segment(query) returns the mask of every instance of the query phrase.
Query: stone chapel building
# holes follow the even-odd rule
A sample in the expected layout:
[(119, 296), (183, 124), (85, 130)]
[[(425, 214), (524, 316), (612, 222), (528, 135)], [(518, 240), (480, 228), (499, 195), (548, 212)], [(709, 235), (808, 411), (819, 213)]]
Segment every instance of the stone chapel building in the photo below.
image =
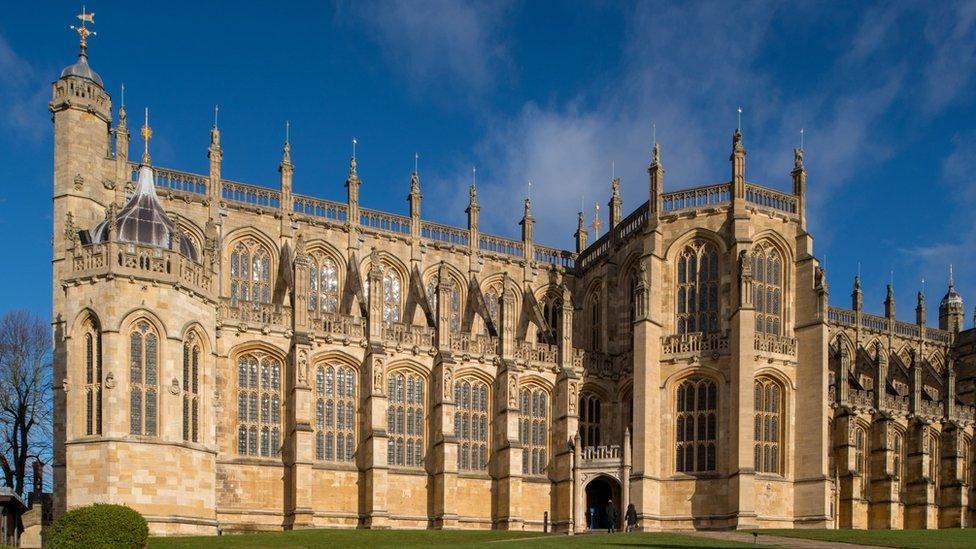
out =
[(223, 179), (220, 129), (211, 128), (208, 173), (196, 174), (153, 165), (147, 115), (141, 155), (130, 161), (130, 132), (124, 106), (113, 111), (111, 97), (89, 62), (83, 34), (81, 54), (52, 85), (54, 140), (53, 313), (55, 341), (55, 511), (97, 502), (125, 503), (144, 515), (156, 535), (319, 527), (524, 529), (578, 532), (602, 521), (607, 500), (637, 507), (642, 529), (784, 527), (833, 528), (926, 528), (970, 526), (976, 509), (972, 501), (976, 331), (963, 329), (963, 301), (951, 284), (939, 307), (939, 328), (925, 326), (925, 300), (918, 294), (917, 323), (897, 322), (891, 288), (881, 316), (866, 312), (856, 278), (850, 308), (828, 306), (828, 286), (805, 221), (807, 182), (802, 150), (796, 149), (789, 193), (747, 181), (743, 135), (732, 136), (729, 181), (683, 190), (667, 190), (659, 146), (650, 151), (647, 200), (629, 215), (622, 212), (618, 180), (612, 181), (607, 232), (590, 241), (581, 213), (574, 252), (535, 243), (531, 205), (526, 199), (518, 241), (480, 232), (477, 190), (471, 186), (467, 227), (449, 227), (422, 218), (420, 177), (410, 176), (407, 216), (373, 210), (360, 203), (356, 158), (349, 161), (345, 203), (294, 194), (289, 144), (284, 143), (278, 186), (258, 186)]

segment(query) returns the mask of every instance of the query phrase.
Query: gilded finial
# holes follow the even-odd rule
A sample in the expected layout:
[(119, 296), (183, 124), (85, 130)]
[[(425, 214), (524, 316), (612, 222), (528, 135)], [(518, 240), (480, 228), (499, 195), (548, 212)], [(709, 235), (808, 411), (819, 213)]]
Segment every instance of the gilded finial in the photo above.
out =
[(97, 33), (88, 29), (86, 23), (94, 24), (95, 12), (87, 13), (84, 4), (83, 6), (82, 12), (76, 16), (81, 22), (80, 26), (70, 25), (69, 28), (77, 32), (80, 40), (80, 55), (87, 55), (87, 37), (97, 35)]
[(142, 165), (150, 165), (149, 142), (152, 137), (152, 131), (149, 125), (149, 121), (148, 106), (145, 109), (145, 121), (144, 125), (141, 129), (141, 135), (144, 141), (144, 150), (142, 158)]
[(599, 203), (595, 203), (595, 217), (592, 225), (594, 232), (594, 238), (599, 238), (600, 232), (602, 226), (602, 222), (600, 218), (600, 207)]

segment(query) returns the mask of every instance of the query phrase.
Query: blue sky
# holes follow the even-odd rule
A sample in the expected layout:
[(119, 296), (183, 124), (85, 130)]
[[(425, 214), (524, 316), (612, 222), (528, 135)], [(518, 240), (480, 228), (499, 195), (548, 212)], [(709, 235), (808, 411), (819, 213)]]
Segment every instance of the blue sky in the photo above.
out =
[[(748, 180), (788, 191), (793, 149), (804, 127), (811, 228), (818, 257), (827, 258), (832, 303), (848, 306), (851, 280), (860, 262), (867, 308), (880, 313), (885, 284), (893, 271), (899, 318), (912, 321), (916, 292), (925, 277), (930, 319), (934, 324), (950, 261), (970, 312), (976, 303), (976, 100), (976, 2), (803, 3), (485, 2), (476, 5), (417, 0), (377, 3), (87, 2), (97, 16), (89, 57), (117, 104), (123, 81), (130, 114), (150, 106), (154, 132), (153, 161), (160, 165), (204, 174), (213, 105), (219, 103), (226, 178), (276, 187), (285, 119), (290, 120), (296, 191), (341, 201), (352, 137), (356, 135), (365, 206), (404, 213), (414, 152), (419, 153), (424, 217), (462, 226), (472, 166), (477, 166), (483, 230), (516, 237), (527, 180), (531, 180), (538, 241), (570, 249), (581, 199), (590, 219), (597, 200), (605, 217), (613, 162), (627, 212), (646, 200), (646, 171), (654, 122), (670, 190), (727, 180), (736, 106), (741, 105)], [(80, 5), (46, 1), (43, 9), (21, 2), (8, 5), (0, 25), (0, 230), (6, 239), (0, 309), (25, 307), (49, 316), (52, 131), (47, 105), (51, 82), (77, 55), (77, 37), (67, 28)]]

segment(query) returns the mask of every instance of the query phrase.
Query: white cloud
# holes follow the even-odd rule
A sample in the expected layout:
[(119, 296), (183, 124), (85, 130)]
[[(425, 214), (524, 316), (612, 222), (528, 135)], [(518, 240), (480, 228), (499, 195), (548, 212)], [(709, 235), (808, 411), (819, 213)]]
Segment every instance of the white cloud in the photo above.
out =
[(499, 75), (504, 69), (508, 54), (501, 34), (510, 2), (502, 0), (488, 2), (468, 3), (446, 0), (395, 0), (391, 2), (363, 2), (354, 4), (349, 11), (354, 19), (365, 28), (382, 49), (391, 67), (406, 74), (410, 84), (420, 90), (435, 90), (439, 92), (452, 87), (454, 96), (462, 92), (475, 95), (494, 84)]
[(0, 127), (17, 131), (22, 135), (35, 139), (39, 138), (47, 131), (48, 121), (43, 107), (49, 93), (48, 87), (37, 77), (37, 73), (29, 63), (15, 52), (4, 36), (0, 33), (0, 102), (3, 106), (3, 116), (0, 116)]

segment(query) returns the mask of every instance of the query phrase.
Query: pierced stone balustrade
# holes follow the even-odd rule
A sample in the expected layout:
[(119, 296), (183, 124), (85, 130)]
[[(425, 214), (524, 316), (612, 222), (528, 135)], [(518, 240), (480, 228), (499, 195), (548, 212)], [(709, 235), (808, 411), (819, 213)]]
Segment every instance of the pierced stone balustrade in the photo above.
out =
[(498, 354), (498, 349), (499, 339), (485, 334), (474, 334), (464, 332), (460, 333), (451, 333), (450, 350), (455, 353), (482, 356), (494, 356)]
[(174, 250), (139, 245), (131, 243), (107, 242), (97, 244), (77, 245), (69, 251), (69, 258), (72, 271), (71, 278), (85, 278), (105, 276), (112, 277), (131, 277), (135, 279), (150, 280), (170, 285), (187, 287), (203, 295), (210, 295), (212, 287), (212, 274), (207, 267), (186, 257)]
[(874, 402), (872, 393), (868, 391), (851, 388), (849, 390), (849, 399), (848, 404), (857, 409), (870, 409), (874, 407)]
[(976, 407), (965, 405), (960, 405), (956, 404), (953, 408), (954, 415), (957, 419), (970, 422), (976, 422)]
[(416, 347), (422, 349), (433, 347), (434, 343), (435, 329), (425, 326), (410, 325), (402, 323), (384, 323), (382, 329), (382, 339), (388, 345), (396, 347)]
[(559, 351), (557, 346), (543, 343), (535, 343), (528, 341), (517, 341), (515, 347), (515, 358), (531, 362), (554, 364), (558, 363)]
[(729, 343), (728, 338), (720, 334), (713, 333), (705, 334), (698, 332), (692, 333), (667, 335), (662, 338), (663, 353), (666, 355), (689, 354), (701, 354), (711, 352), (727, 351), (729, 348)]
[(621, 459), (621, 449), (619, 445), (605, 445), (601, 446), (587, 446), (582, 449), (582, 460), (584, 465), (595, 462), (618, 461)]
[(354, 316), (341, 314), (324, 314), (321, 318), (313, 320), (314, 325), (321, 328), (325, 333), (327, 338), (331, 338), (342, 339), (348, 341), (358, 341), (365, 337), (365, 323), (363, 318)]
[(944, 410), (943, 402), (925, 400), (923, 399), (919, 401), (918, 411), (920, 415), (931, 417), (942, 417)]
[(292, 325), (292, 312), (290, 307), (276, 304), (231, 300), (227, 298), (222, 298), (218, 313), (218, 321), (225, 324), (235, 324), (248, 328), (255, 328), (263, 330), (271, 327), (281, 330), (290, 330)]
[(755, 336), (754, 347), (756, 351), (780, 354), (792, 356), (796, 356), (796, 339), (791, 337), (782, 336), (774, 334), (761, 334), (757, 333)]
[(908, 396), (884, 395), (882, 398), (882, 407), (889, 410), (907, 413), (910, 409), (910, 401)]

